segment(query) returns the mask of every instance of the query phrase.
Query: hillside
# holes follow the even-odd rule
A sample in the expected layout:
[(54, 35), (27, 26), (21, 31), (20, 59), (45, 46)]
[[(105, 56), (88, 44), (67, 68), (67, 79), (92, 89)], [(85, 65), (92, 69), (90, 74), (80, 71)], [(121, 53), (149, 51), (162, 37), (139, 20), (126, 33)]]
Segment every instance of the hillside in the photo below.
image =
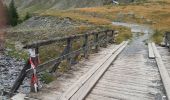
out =
[[(30, 12), (43, 11), (49, 9), (60, 9), (64, 10), (62, 9), (78, 8), (87, 7), (102, 6), (106, 4), (108, 4), (112, 3), (112, 0), (14, 0), (16, 3), (16, 5), (19, 11), (20, 12), (24, 13), (25, 12)], [(134, 0), (119, 0), (117, 1), (124, 2), (130, 2)], [(8, 3), (12, 0), (4, 0), (6, 4), (10, 4)]]
[[(118, 30), (119, 34), (117, 38), (116, 37), (116, 42), (119, 43), (124, 40), (128, 39), (132, 36), (128, 28), (114, 26), (110, 23), (114, 21), (119, 22), (125, 22), (130, 23), (145, 24), (150, 26), (155, 30), (157, 30), (159, 34), (154, 35), (154, 41), (159, 44), (162, 40), (162, 34), (160, 34), (166, 32), (165, 31), (169, 30), (170, 16), (170, 1), (168, 0), (150, 0), (150, 1), (143, 3), (138, 3), (118, 5), (116, 6), (108, 5), (96, 7), (77, 8), (66, 10), (50, 9), (46, 9), (46, 11), (41, 12), (21, 24), (17, 26), (10, 32), (12, 34), (7, 35), (6, 44), (7, 47), (11, 54), (12, 55), (16, 56), (18, 52), (19, 51), (15, 48), (18, 47), (21, 53), (23, 44), (27, 44), (29, 42), (33, 42), (38, 40), (49, 39), (55, 37), (62, 36), (70, 34), (80, 34), (91, 30), (110, 29)], [(52, 7), (50, 8), (55, 8), (57, 4), (61, 4), (59, 3), (54, 3)], [(17, 4), (20, 9), (21, 9), (21, 5), (20, 7), (19, 5), (23, 3), (18, 1)], [(46, 1), (41, 0), (41, 2), (37, 4), (43, 4)], [(30, 6), (37, 5), (34, 3), (33, 5), (28, 5), (28, 9)], [(74, 3), (78, 5), (78, 0)], [(26, 3), (31, 4), (29, 0)], [(56, 0), (54, 0), (50, 2), (54, 2)], [(65, 0), (61, 1), (59, 2), (64, 2)], [(15, 44), (20, 44), (19, 48), (18, 45)], [(13, 50), (14, 48), (15, 52), (11, 50)], [(24, 1), (26, 0), (21, 0)], [(97, 1), (96, 4), (97, 6)], [(100, 3), (99, 1), (98, 4)], [(45, 6), (40, 6), (43, 7)]]
[[(26, 11), (33, 12), (42, 10), (51, 9), (49, 8), (58, 9), (65, 9), (79, 7), (83, 7), (98, 6), (103, 5), (104, 1), (103, 3), (103, 0), (15, 0), (16, 4), (17, 7), (20, 12), (28, 12)], [(5, 0), (6, 3), (9, 3), (10, 0)]]

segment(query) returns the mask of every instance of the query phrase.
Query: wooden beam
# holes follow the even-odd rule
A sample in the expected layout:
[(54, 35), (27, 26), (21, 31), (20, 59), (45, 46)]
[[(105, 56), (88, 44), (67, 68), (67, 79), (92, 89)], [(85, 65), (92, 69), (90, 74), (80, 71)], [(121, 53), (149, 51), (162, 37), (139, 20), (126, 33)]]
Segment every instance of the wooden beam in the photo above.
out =
[(155, 55), (156, 56), (156, 60), (157, 64), (161, 77), (164, 87), (165, 91), (166, 91), (166, 95), (168, 99), (169, 100), (170, 100), (170, 77), (164, 64), (162, 60), (161, 56), (158, 51), (155, 45), (155, 43), (152, 43), (152, 47)]
[(152, 47), (151, 43), (148, 43), (148, 52), (149, 50), (148, 54), (149, 52), (149, 57), (150, 59), (154, 59), (155, 57)]
[[(94, 37), (95, 35), (95, 43), (98, 43), (99, 39), (99, 34), (95, 34)], [(99, 49), (99, 45), (97, 44), (95, 47), (95, 52), (97, 53)]]
[(84, 56), (87, 60), (88, 58), (88, 48), (89, 50), (88, 43), (88, 35), (85, 34), (84, 39), (84, 43), (83, 47), (84, 49)]
[(69, 38), (74, 39), (79, 39), (79, 38), (84, 36), (85, 34), (89, 36), (90, 35), (99, 34), (103, 34), (105, 32), (112, 31), (114, 30), (105, 30), (107, 31), (94, 32), (82, 34), (76, 35), (72, 35), (64, 37), (60, 37), (48, 40), (42, 40), (32, 43), (28, 44), (23, 47), (25, 49), (34, 48), (47, 45), (52, 44), (58, 42), (65, 41)]
[[(71, 52), (72, 48), (72, 40), (73, 39), (69, 38), (67, 40), (67, 48), (66, 46), (67, 50), (66, 54), (69, 54)], [(72, 55), (71, 53), (67, 58), (67, 65), (70, 70), (71, 67)]]

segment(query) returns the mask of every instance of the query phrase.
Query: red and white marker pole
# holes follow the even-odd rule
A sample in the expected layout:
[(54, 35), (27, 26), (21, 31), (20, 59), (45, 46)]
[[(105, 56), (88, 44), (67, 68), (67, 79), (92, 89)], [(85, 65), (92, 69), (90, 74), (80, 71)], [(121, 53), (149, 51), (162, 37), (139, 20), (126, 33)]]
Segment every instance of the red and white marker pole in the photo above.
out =
[(38, 50), (33, 48), (34, 49), (29, 49), (30, 59), (29, 57), (29, 62), (31, 66), (31, 68), (33, 71), (33, 73), (31, 79), (31, 91), (38, 92), (38, 78), (36, 72), (36, 67), (38, 66), (39, 62), (39, 57)]

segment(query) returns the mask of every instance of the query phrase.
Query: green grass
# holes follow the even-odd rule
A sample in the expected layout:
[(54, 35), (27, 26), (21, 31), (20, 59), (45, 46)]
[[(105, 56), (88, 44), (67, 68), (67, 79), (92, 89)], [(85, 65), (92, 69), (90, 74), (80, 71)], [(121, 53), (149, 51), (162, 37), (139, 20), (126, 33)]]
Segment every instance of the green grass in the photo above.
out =
[(46, 84), (48, 84), (56, 79), (55, 78), (55, 77), (49, 73), (47, 72), (45, 72), (41, 75), (40, 80), (42, 81)]
[(153, 40), (156, 44), (160, 44), (163, 40), (163, 32), (156, 30), (153, 35), (152, 38), (152, 42)]
[(116, 30), (119, 31), (117, 37), (115, 38), (116, 42), (115, 40), (116, 44), (119, 44), (124, 41), (127, 40), (131, 39), (133, 35), (132, 34), (131, 30), (129, 28), (123, 27), (117, 27)]
[(9, 49), (7, 51), (7, 53), (8, 55), (17, 59), (24, 59), (26, 61), (27, 60), (29, 56), (28, 57), (28, 53), (23, 50), (16, 50), (15, 45), (13, 42), (6, 41), (5, 44), (5, 48)]

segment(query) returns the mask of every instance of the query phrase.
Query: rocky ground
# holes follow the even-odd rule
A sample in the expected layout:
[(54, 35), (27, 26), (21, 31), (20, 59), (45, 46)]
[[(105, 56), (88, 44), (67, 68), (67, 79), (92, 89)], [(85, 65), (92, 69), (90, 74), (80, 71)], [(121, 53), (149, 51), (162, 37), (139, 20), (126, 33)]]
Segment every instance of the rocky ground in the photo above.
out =
[[(8, 92), (14, 83), (19, 74), (23, 67), (25, 63), (23, 60), (18, 60), (9, 56), (4, 54), (0, 54), (0, 97), (2, 96), (4, 91)], [(28, 79), (26, 79), (22, 85), (18, 92), (28, 93), (29, 91), (29, 89), (27, 87), (29, 86)]]
[(64, 18), (48, 16), (35, 16), (31, 18), (17, 26), (13, 28), (12, 28), (8, 31), (7, 38), (8, 39), (15, 41), (20, 41), (21, 43), (25, 43), (29, 42), (34, 41), (45, 39), (49, 39), (51, 38), (64, 36), (70, 34), (75, 34), (80, 33), (86, 31), (86, 27), (85, 29), (80, 29), (79, 31), (79, 27), (83, 26), (87, 27), (91, 27), (88, 24), (77, 21), (75, 21), (69, 18)]
[[(6, 35), (6, 43), (5, 45), (8, 53), (12, 56), (19, 58), (27, 58), (27, 52), (25, 49), (21, 48), (26, 44), (41, 40), (53, 39), (53, 38), (66, 36), (74, 34), (80, 34), (94, 29), (91, 25), (88, 24), (83, 22), (73, 20), (70, 18), (64, 18), (48, 16), (35, 16), (29, 19), (17, 26), (13, 28), (9, 29)], [(95, 29), (96, 30), (96, 27)]]

